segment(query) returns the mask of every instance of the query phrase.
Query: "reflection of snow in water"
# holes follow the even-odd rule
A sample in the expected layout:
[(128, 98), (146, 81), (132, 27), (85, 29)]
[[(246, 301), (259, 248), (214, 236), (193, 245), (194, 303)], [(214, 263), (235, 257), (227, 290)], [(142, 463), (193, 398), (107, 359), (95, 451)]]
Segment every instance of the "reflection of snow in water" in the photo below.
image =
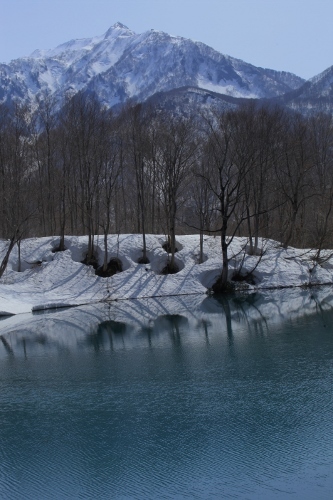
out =
[(185, 336), (189, 341), (193, 341), (207, 333), (207, 329), (217, 335), (232, 334), (242, 342), (250, 333), (259, 331), (263, 334), (281, 327), (284, 323), (320, 313), (324, 314), (333, 311), (333, 292), (328, 286), (309, 290), (290, 289), (232, 296), (208, 297), (204, 298), (200, 295), (143, 299), (94, 304), (85, 306), (28, 314), (17, 315), (3, 319), (0, 323), (0, 355), (21, 353), (25, 350), (69, 348), (67, 349), (85, 348), (87, 341), (105, 344), (107, 348), (130, 348), (146, 344), (148, 335), (155, 344), (169, 342), (168, 333)]

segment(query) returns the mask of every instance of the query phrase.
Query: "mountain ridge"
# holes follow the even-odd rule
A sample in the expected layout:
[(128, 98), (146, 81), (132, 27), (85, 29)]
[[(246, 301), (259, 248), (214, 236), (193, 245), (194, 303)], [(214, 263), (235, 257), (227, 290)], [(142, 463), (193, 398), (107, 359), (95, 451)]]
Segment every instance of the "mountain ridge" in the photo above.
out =
[(291, 73), (256, 67), (243, 61), (221, 53), (201, 42), (195, 42), (180, 36), (173, 36), (160, 31), (150, 30), (140, 34), (135, 33), (122, 23), (116, 22), (103, 35), (64, 42), (53, 49), (41, 50), (37, 49), (29, 56), (16, 59), (7, 64), (0, 64), (0, 102), (23, 101), (33, 105), (38, 97), (46, 93), (53, 95), (60, 100), (67, 94), (71, 94), (81, 91), (94, 92), (105, 106), (111, 107), (123, 104), (129, 99), (142, 102), (161, 92), (168, 92), (174, 89), (189, 86), (237, 98), (274, 98), (300, 88), (305, 80)]

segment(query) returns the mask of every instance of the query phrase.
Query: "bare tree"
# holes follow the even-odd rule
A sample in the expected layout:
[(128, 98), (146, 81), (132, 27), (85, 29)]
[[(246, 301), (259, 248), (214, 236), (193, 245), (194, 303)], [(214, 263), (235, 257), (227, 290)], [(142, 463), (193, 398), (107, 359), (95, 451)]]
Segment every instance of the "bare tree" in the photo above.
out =
[(170, 273), (176, 272), (178, 269), (175, 263), (176, 239), (176, 223), (179, 204), (185, 195), (184, 190), (194, 163), (197, 145), (193, 138), (194, 128), (192, 119), (178, 118), (166, 115), (161, 118), (159, 123), (158, 156), (157, 160), (159, 180), (159, 195), (161, 199), (166, 219), (166, 227), (168, 236), (168, 240), (166, 249), (171, 256), (166, 271)]
[(191, 204), (189, 210), (196, 219), (189, 224), (190, 227), (199, 230), (199, 264), (204, 261), (204, 250), (203, 245), (205, 232), (209, 232), (212, 228), (213, 221), (216, 217), (217, 208), (216, 205), (216, 200), (208, 184), (207, 180), (209, 177), (209, 165), (208, 165), (205, 157), (202, 157), (193, 169), (194, 178), (191, 184), (191, 196), (190, 200)]
[(133, 166), (134, 170), (136, 188), (137, 206), (138, 228), (142, 235), (143, 243), (142, 256), (139, 260), (139, 263), (145, 264), (149, 262), (147, 255), (146, 236), (146, 230), (148, 214), (147, 212), (148, 204), (147, 195), (151, 190), (151, 177), (150, 173), (152, 162), (150, 156), (152, 150), (150, 146), (150, 137), (149, 133), (150, 123), (152, 119), (152, 111), (142, 107), (142, 105), (137, 105), (127, 109), (125, 117), (126, 142), (126, 146), (128, 161)]
[(43, 235), (55, 234), (57, 227), (57, 179), (57, 165), (58, 145), (56, 141), (56, 127), (57, 123), (56, 108), (56, 101), (50, 96), (45, 94), (37, 99), (38, 106), (33, 116), (31, 127), (31, 135), (35, 161), (38, 171), (39, 216), (41, 220), (42, 232)]
[[(0, 170), (2, 235), (9, 240), (8, 247), (0, 266), (0, 278), (7, 267), (10, 254), (16, 243), (20, 247), (20, 241), (29, 231), (29, 225), (37, 209), (37, 201), (35, 196), (34, 173), (31, 163), (31, 152), (29, 140), (29, 110), (25, 107), (15, 105), (11, 113), (2, 109), (0, 113)], [(20, 258), (17, 269), (20, 270)], [(6, 120), (4, 124), (1, 118)]]
[(71, 160), (75, 165), (75, 169), (72, 173), (75, 177), (75, 189), (79, 188), (78, 196), (75, 196), (77, 200), (80, 210), (83, 230), (88, 234), (88, 248), (85, 261), (88, 265), (94, 261), (94, 235), (96, 234), (99, 223), (98, 219), (99, 213), (99, 188), (104, 156), (103, 152), (102, 139), (104, 131), (101, 116), (101, 108), (95, 96), (87, 96), (78, 92), (67, 104), (68, 127), (71, 139), (69, 146), (71, 150)]
[(246, 161), (239, 161), (239, 156), (237, 153), (237, 142), (239, 138), (240, 121), (242, 120), (242, 115), (236, 111), (230, 111), (225, 114), (216, 115), (212, 118), (207, 119), (207, 123), (208, 137), (206, 147), (206, 153), (209, 163), (210, 169), (209, 176), (203, 175), (211, 191), (218, 201), (218, 210), (220, 214), (221, 222), (220, 230), (222, 257), (222, 271), (220, 277), (212, 289), (216, 292), (222, 291), (226, 289), (228, 285), (228, 272), (229, 264), (228, 249), (240, 225), (245, 219), (246, 213), (244, 209), (245, 184), (244, 181), (248, 173), (249, 165)]
[(311, 158), (313, 159), (314, 167), (312, 171), (313, 182), (315, 193), (315, 197), (311, 199), (307, 210), (310, 229), (310, 242), (317, 250), (315, 257), (316, 261), (321, 261), (321, 253), (324, 247), (329, 248), (332, 244), (331, 232), (332, 228), (333, 202), (333, 120), (332, 115), (320, 114), (311, 118), (310, 126), (311, 138)]
[(279, 204), (276, 193), (276, 184), (274, 180), (275, 173), (274, 166), (278, 164), (281, 153), (280, 143), (283, 126), (283, 111), (279, 108), (258, 107), (254, 103), (239, 111), (243, 117), (237, 147), (239, 161), (245, 163), (244, 168), (248, 171), (245, 180), (245, 197), (248, 235), (249, 239), (249, 253), (253, 255), (260, 253), (259, 242), (259, 237), (264, 228), (262, 220), (266, 218), (266, 224), (270, 214)]
[(100, 198), (100, 224), (103, 230), (104, 244), (104, 257), (102, 269), (102, 273), (106, 274), (108, 265), (108, 236), (110, 232), (112, 216), (113, 201), (118, 179), (121, 174), (123, 167), (123, 145), (121, 136), (117, 133), (118, 127), (118, 123), (111, 113), (104, 112), (102, 129), (103, 128), (104, 132), (101, 137), (101, 144), (102, 164), (100, 184), (99, 194)]
[(301, 224), (297, 239), (296, 230), (296, 225), (298, 216), (308, 200), (313, 197), (315, 193), (312, 182), (311, 171), (314, 165), (310, 147), (310, 137), (308, 123), (306, 119), (300, 115), (290, 115), (285, 121), (285, 129), (282, 142), (282, 146), (283, 150), (280, 161), (275, 165), (275, 172), (281, 195), (285, 201), (283, 214), (284, 222), (284, 227), (283, 244), (286, 249), (292, 240), (296, 243), (301, 244), (300, 238), (304, 235), (304, 229)]

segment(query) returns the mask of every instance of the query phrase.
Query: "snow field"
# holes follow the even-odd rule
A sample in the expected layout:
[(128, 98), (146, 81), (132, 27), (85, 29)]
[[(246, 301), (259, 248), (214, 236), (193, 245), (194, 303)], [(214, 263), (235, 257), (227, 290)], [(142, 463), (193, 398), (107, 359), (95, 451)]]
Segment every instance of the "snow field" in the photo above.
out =
[[(220, 241), (219, 237), (205, 236), (204, 241), (205, 262), (198, 264), (199, 247), (199, 235), (178, 236), (176, 245), (179, 250), (176, 254), (176, 262), (180, 270), (177, 274), (164, 276), (160, 274), (168, 259), (168, 255), (162, 247), (166, 240), (165, 235), (146, 235), (149, 263), (145, 265), (136, 264), (142, 253), (142, 235), (109, 235), (108, 240), (108, 259), (118, 256), (123, 266), (123, 271), (109, 278), (102, 278), (95, 275), (94, 269), (81, 263), (87, 248), (88, 240), (86, 236), (67, 236), (65, 242), (67, 251), (51, 253), (60, 241), (58, 237), (33, 238), (22, 241), (21, 250), (22, 272), (18, 272), (18, 254), (16, 246), (10, 257), (7, 269), (0, 281), (0, 315), (24, 313), (41, 310), (125, 299), (205, 294), (213, 284), (221, 272), (222, 264)], [(253, 273), (254, 284), (239, 282), (235, 283), (237, 288), (250, 291), (279, 288), (333, 283), (333, 262), (330, 257), (322, 266), (316, 264), (312, 258), (314, 251), (294, 248), (284, 249), (276, 242), (269, 240), (263, 242), (264, 254)], [(258, 257), (244, 254), (247, 243), (247, 238), (235, 238), (229, 249), (230, 264), (229, 278), (241, 268), (242, 275), (250, 271), (257, 265)], [(103, 236), (95, 236), (95, 244), (99, 263), (102, 264), (104, 256)], [(2, 240), (0, 244), (0, 259), (2, 259), (8, 243)]]

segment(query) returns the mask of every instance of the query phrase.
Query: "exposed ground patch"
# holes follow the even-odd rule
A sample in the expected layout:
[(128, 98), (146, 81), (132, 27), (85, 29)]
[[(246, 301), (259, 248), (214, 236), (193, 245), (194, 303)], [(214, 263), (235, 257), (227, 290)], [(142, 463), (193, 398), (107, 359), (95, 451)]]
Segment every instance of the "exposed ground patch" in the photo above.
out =
[(103, 277), (110, 277), (114, 275), (123, 271), (123, 266), (122, 262), (119, 258), (115, 257), (111, 258), (106, 267), (106, 269), (103, 269), (103, 266), (99, 266), (94, 273), (98, 276)]

